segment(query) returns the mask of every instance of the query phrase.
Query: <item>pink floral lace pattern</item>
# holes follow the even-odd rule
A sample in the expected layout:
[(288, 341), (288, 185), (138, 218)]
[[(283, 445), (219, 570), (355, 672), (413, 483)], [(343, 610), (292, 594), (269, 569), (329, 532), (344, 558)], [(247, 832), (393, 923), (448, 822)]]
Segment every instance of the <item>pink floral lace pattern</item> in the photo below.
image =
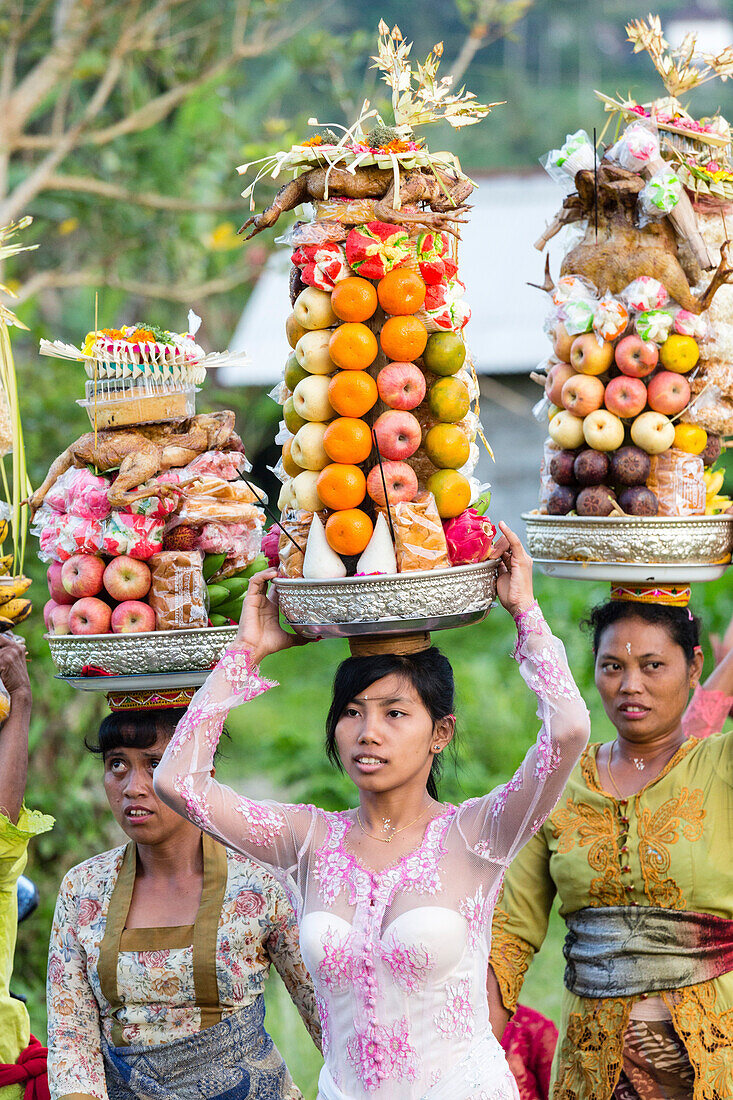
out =
[(435, 965), (433, 956), (426, 945), (405, 945), (393, 938), (390, 946), (382, 944), (381, 955), (382, 959), (390, 969), (395, 984), (406, 992), (413, 993), (425, 985), (429, 975)]
[(459, 911), (468, 924), (468, 946), (472, 949), (476, 948), (486, 933), (497, 897), (504, 877), (502, 873), (488, 895), (484, 897), (484, 889), (481, 883), (473, 896), (464, 898), (459, 905)]
[(351, 1037), (347, 1044), (347, 1057), (361, 1083), (367, 1091), (375, 1091), (388, 1079), (413, 1081), (417, 1079), (419, 1068), (418, 1053), (409, 1041), (409, 1030), (407, 1018), (403, 1017), (390, 1025), (375, 1025), (365, 1034), (357, 1034)]
[(709, 690), (698, 684), (695, 689), (693, 696), (682, 719), (682, 729), (687, 738), (693, 737), (702, 739), (721, 731), (733, 704), (733, 697), (721, 691)]
[(321, 1028), (321, 1050), (324, 1059), (327, 1059), (331, 1044), (330, 1017), (327, 1001), (316, 992), (315, 995), (315, 1002), (317, 1007)]
[(437, 1029), (444, 1037), (449, 1038), (456, 1036), (460, 1038), (469, 1038), (473, 1035), (474, 1025), (473, 1021), (474, 1011), (471, 998), (470, 979), (465, 978), (456, 984), (447, 984), (446, 989), (446, 1002), (440, 1011), (435, 1015), (434, 1020)]
[(353, 933), (341, 936), (332, 928), (328, 928), (320, 939), (324, 957), (318, 965), (317, 978), (331, 991), (344, 990), (354, 982), (359, 980), (361, 967), (353, 945)]
[(438, 861), (445, 852), (444, 844), (445, 836), (455, 813), (455, 807), (447, 806), (445, 812), (435, 817), (428, 823), (422, 844), (416, 850), (379, 872), (370, 872), (345, 848), (344, 841), (353, 824), (351, 818), (344, 813), (324, 814), (327, 822), (327, 837), (315, 856), (314, 873), (319, 885), (319, 893), (325, 905), (332, 905), (342, 891), (347, 890), (350, 906), (374, 897), (383, 907), (390, 904), (398, 890), (427, 894), (439, 893), (443, 887)]

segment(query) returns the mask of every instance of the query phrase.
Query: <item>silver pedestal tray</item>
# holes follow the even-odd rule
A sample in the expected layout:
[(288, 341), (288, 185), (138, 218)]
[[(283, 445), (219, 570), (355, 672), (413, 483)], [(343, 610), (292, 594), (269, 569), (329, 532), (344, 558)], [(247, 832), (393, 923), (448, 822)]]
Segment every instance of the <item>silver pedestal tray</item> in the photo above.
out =
[(75, 677), (58, 675), (54, 678), (62, 680), (76, 689), (84, 692), (101, 693), (151, 691), (169, 691), (177, 689), (196, 688), (203, 685), (211, 670), (203, 670), (168, 673), (139, 674), (106, 676), (83, 676)]
[[(81, 677), (83, 668), (88, 665), (100, 667), (114, 676), (127, 676), (139, 674), (208, 671), (215, 665), (224, 649), (235, 639), (237, 626), (223, 626), (187, 630), (93, 635), (46, 635), (54, 662), (61, 676), (65, 678)], [(100, 682), (107, 681), (109, 677), (100, 677)]]
[(277, 589), (281, 610), (296, 632), (307, 637), (351, 637), (362, 635), (400, 634), (453, 628), (481, 621), (488, 613), (495, 598), (498, 561), (491, 561), (432, 571), (411, 571), (400, 574), (320, 580), (277, 578), (274, 583)]
[(626, 581), (644, 583), (683, 583), (712, 580), (723, 575), (730, 562), (733, 549), (733, 516), (651, 517), (626, 516), (608, 517), (549, 516), (536, 513), (524, 513), (528, 549), (538, 566), (549, 575), (570, 579)]

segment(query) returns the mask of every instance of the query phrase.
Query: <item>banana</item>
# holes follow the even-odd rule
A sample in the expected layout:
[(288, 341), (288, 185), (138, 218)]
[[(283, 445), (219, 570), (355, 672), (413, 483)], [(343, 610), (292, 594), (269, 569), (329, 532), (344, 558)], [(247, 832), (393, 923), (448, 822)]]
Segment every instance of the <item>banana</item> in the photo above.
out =
[(0, 520), (0, 543), (4, 542), (8, 532), (9, 526), (8, 521), (3, 519), (4, 520)]
[(706, 489), (706, 495), (708, 499), (717, 495), (722, 487), (725, 475), (723, 471), (706, 471), (705, 475)]
[(8, 575), (13, 565), (13, 557), (12, 553), (7, 555), (0, 555), (0, 576)]
[(733, 503), (730, 497), (717, 495), (706, 500), (706, 505), (705, 514), (710, 515), (718, 514), (726, 511)]
[(32, 610), (32, 603), (30, 599), (16, 598), (6, 603), (2, 607), (2, 618), (11, 620), (15, 626), (27, 619)]
[(0, 581), (0, 608), (12, 600), (17, 598), (23, 595), (31, 585), (31, 579), (23, 576), (8, 578), (8, 582)]

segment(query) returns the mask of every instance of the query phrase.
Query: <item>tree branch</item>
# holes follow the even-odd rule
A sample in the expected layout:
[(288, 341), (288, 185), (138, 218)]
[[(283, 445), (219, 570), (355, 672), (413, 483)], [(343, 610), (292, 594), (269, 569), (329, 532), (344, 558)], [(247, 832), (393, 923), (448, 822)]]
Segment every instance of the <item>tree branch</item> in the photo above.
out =
[(155, 209), (198, 213), (221, 212), (228, 210), (243, 210), (242, 200), (224, 200), (217, 202), (197, 202), (153, 192), (137, 192), (90, 177), (56, 174), (50, 176), (43, 187), (43, 191), (62, 191), (89, 194), (119, 202), (138, 205)]
[(114, 272), (106, 273), (100, 270), (68, 272), (48, 271), (38, 272), (29, 278), (18, 290), (14, 305), (18, 307), (45, 290), (104, 286), (143, 298), (153, 298), (186, 304), (232, 290), (251, 281), (252, 271), (240, 268), (218, 277), (200, 283), (183, 286), (179, 284), (156, 284), (119, 278)]
[(510, 34), (516, 24), (521, 20), (535, 0), (476, 0), (471, 6), (473, 10), (470, 28), (450, 72), (454, 86), (460, 82), (477, 52), (494, 41)]

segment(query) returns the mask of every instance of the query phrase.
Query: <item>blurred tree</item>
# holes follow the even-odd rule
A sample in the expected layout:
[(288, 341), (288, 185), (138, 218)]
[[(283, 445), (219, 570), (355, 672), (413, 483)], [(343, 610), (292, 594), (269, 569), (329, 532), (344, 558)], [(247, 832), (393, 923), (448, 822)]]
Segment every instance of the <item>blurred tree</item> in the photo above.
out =
[(469, 31), (450, 71), (454, 84), (458, 84), (478, 51), (493, 42), (511, 35), (517, 25), (533, 5), (534, 0), (456, 0), (456, 6), (460, 15), (469, 27)]

